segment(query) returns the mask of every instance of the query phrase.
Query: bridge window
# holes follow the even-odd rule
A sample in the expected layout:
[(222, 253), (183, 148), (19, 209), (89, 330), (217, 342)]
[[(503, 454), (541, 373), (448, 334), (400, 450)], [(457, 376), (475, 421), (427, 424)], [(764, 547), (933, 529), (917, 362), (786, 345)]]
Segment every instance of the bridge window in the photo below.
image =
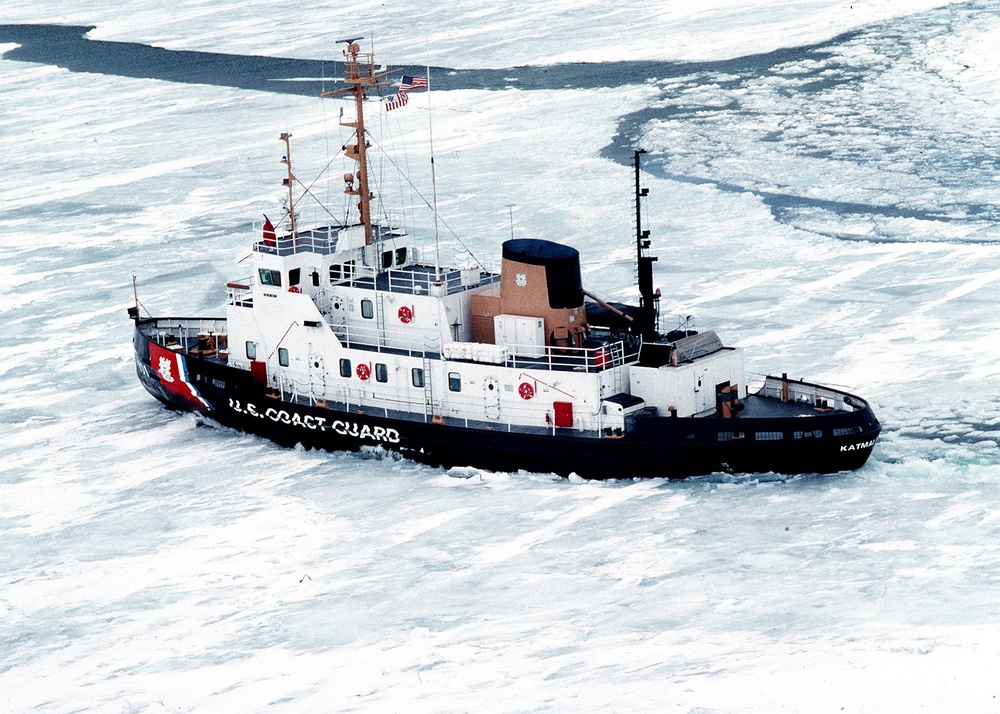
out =
[(349, 280), (354, 276), (355, 261), (351, 260), (343, 264), (335, 264), (330, 266), (329, 273), (330, 282), (333, 283), (339, 282), (342, 280)]
[(453, 392), (460, 392), (462, 384), (461, 383), (461, 377), (459, 373), (452, 372), (448, 374), (449, 390)]
[(407, 247), (396, 248), (395, 255), (395, 264), (397, 267), (405, 264), (407, 255)]
[(375, 373), (376, 381), (384, 383), (388, 381), (388, 372), (387, 365), (383, 363), (375, 363)]
[(289, 354), (287, 348), (278, 348), (278, 353), (279, 365), (285, 367), (289, 366)]
[(860, 433), (864, 430), (859, 426), (850, 426), (852, 427), (841, 428), (837, 428), (833, 429), (833, 436), (845, 436)]
[(383, 269), (387, 270), (393, 266), (393, 251), (389, 250), (382, 253), (382, 265)]
[(423, 369), (419, 368), (411, 368), (411, 377), (412, 385), (417, 388), (423, 388), (425, 383), (424, 382), (424, 373)]
[(763, 432), (756, 432), (755, 437), (756, 441), (774, 441), (783, 439), (783, 433), (779, 431), (767, 431)]
[(342, 357), (339, 361), (339, 372), (341, 377), (348, 378), (352, 377), (352, 369), (351, 360)]
[(374, 316), (373, 305), (373, 301), (364, 298), (361, 302), (361, 309), (362, 317), (366, 319), (372, 319)]
[(798, 431), (794, 432), (793, 436), (795, 439), (810, 438), (818, 438), (822, 437), (822, 430), (814, 430), (812, 431)]
[(248, 359), (252, 360), (256, 360), (256, 346), (255, 342), (247, 341), (246, 344), (246, 354)]
[(280, 287), (281, 285), (281, 275), (280, 271), (263, 268), (259, 268), (259, 274), (261, 285)]

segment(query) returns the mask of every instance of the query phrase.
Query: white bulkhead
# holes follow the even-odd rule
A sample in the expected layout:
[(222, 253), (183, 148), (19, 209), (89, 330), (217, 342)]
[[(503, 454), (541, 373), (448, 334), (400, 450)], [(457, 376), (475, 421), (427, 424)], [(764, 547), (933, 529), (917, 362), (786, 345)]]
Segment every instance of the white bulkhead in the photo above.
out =
[(716, 411), (717, 395), (723, 386), (737, 386), (740, 399), (747, 395), (742, 350), (735, 348), (723, 348), (708, 354), (695, 357), (687, 361), (655, 367), (633, 365), (629, 366), (631, 394), (642, 399), (649, 406), (656, 407), (661, 416), (675, 415), (681, 417), (698, 415)]

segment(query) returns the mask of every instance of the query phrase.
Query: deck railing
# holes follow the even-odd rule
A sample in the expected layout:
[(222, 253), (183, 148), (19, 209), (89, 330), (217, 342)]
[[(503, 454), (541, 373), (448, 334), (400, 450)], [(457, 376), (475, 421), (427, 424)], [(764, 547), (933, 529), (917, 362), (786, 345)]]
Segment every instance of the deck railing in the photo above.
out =
[(204, 318), (157, 318), (143, 322), (141, 329), (157, 344), (164, 347), (180, 349), (186, 352), (197, 347), (199, 343), (198, 335), (209, 335), (214, 349), (225, 351), (225, 345), (228, 340), (218, 338), (228, 338), (227, 323), (226, 319)]
[(806, 383), (782, 377), (767, 376), (760, 390), (756, 393), (760, 396), (804, 404), (823, 409), (829, 409), (852, 412), (864, 407), (852, 396), (830, 388)]
[(365, 349), (377, 352), (387, 351), (397, 353), (401, 352), (413, 356), (428, 356), (437, 357), (441, 350), (440, 338), (427, 335), (423, 330), (405, 330), (398, 328), (389, 328), (382, 330), (375, 324), (370, 325), (332, 324), (328, 322), (329, 326), (344, 346), (352, 348)]
[(274, 239), (256, 241), (253, 246), (256, 252), (265, 253), (282, 256), (292, 255), (301, 252), (310, 252), (325, 255), (336, 252), (337, 242), (337, 230), (333, 226), (305, 231), (300, 231), (294, 236), (289, 235), (279, 236)]
[[(431, 404), (425, 403), (423, 389), (414, 389), (412, 397), (382, 397), (362, 388), (355, 387), (348, 383), (326, 390), (324, 394), (314, 394), (311, 384), (292, 379), (283, 374), (278, 377), (278, 387), (283, 400), (313, 406), (324, 405), (336, 412), (365, 414), (412, 421), (432, 422), (488, 430), (543, 434), (572, 432), (576, 436), (599, 438), (606, 436), (602, 410), (592, 413), (575, 412), (574, 421), (580, 426), (556, 427), (554, 409), (543, 410), (497, 403), (493, 418), (489, 406), (484, 413), (482, 397), (449, 394), (446, 405), (436, 400)], [(463, 414), (477, 413), (476, 419)]]
[[(475, 347), (477, 343), (444, 343), (455, 346), (445, 355), (450, 361), (488, 363), (501, 365), (510, 368), (597, 373), (636, 362), (640, 354), (623, 340), (589, 348), (579, 348), (529, 345), (500, 345), (500, 354), (493, 350), (459, 349), (460, 344)], [(372, 325), (344, 324), (329, 324), (343, 345), (352, 348), (436, 358), (442, 356), (443, 346), (441, 339), (424, 331), (395, 327), (379, 328), (375, 320)]]
[(598, 372), (632, 363), (638, 359), (638, 350), (632, 351), (624, 341), (618, 341), (590, 348), (580, 348), (526, 345), (507, 345), (507, 355), (505, 366), (515, 368), (591, 372)]
[[(433, 288), (439, 284), (433, 266), (410, 266), (399, 269), (392, 269), (381, 273), (372, 267), (360, 265), (354, 265), (337, 279), (331, 279), (330, 285), (352, 287), (379, 288), (389, 292), (422, 295), (430, 294)], [(441, 270), (440, 285), (444, 287), (445, 294), (452, 294), (483, 285), (493, 284), (500, 280), (499, 274), (480, 271), (479, 267)]]
[(253, 307), (252, 297), (253, 281), (252, 275), (227, 283), (227, 304), (240, 307)]

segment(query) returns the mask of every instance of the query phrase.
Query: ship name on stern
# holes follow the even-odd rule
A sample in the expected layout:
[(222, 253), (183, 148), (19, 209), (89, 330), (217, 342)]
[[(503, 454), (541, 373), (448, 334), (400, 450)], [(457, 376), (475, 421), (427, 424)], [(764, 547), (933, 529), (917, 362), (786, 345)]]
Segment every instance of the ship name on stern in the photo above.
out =
[(872, 447), (875, 443), (875, 439), (865, 442), (848, 445), (844, 445), (840, 447), (840, 451), (843, 452), (855, 451), (864, 449)]

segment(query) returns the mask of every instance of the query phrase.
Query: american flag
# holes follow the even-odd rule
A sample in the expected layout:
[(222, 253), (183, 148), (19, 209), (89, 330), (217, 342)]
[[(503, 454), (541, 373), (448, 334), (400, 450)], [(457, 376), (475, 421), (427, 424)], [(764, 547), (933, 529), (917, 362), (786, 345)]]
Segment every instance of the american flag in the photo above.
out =
[(406, 92), (401, 90), (392, 99), (385, 103), (386, 111), (390, 111), (397, 108), (404, 106), (408, 103), (408, 96)]
[(416, 77), (404, 75), (401, 79), (400, 90), (403, 91), (408, 91), (414, 89), (428, 88), (428, 81), (426, 77)]

